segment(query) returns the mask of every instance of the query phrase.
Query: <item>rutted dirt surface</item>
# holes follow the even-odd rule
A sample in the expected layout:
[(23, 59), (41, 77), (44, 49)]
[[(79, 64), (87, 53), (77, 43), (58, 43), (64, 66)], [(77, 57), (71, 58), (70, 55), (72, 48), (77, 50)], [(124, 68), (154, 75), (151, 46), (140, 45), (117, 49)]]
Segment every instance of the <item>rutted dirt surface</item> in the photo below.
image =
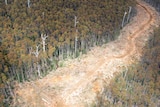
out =
[(132, 19), (130, 23), (121, 30), (121, 33), (118, 39), (114, 41), (100, 47), (95, 47), (90, 50), (86, 55), (83, 55), (76, 59), (69, 60), (64, 62), (64, 67), (59, 68), (55, 71), (52, 72), (42, 79), (36, 81), (23, 83), (24, 84), (18, 84), (17, 88), (15, 91), (16, 95), (15, 102), (21, 107), (79, 107), (86, 107), (90, 106), (94, 102), (96, 102), (96, 97), (97, 93), (103, 92), (103, 83), (108, 84), (115, 74), (116, 73), (120, 72), (135, 61), (140, 59), (143, 48), (146, 42), (152, 34), (154, 26), (158, 26), (159, 22), (159, 16), (157, 12), (151, 7), (147, 4), (141, 1), (137, 0), (138, 3), (137, 8), (137, 15)]

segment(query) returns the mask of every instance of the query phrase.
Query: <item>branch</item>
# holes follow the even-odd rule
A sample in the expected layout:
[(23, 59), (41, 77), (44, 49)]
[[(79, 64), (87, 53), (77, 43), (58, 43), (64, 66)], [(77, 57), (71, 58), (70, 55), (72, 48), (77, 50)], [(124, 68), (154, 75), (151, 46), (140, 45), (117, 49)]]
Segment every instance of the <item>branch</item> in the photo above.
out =
[(77, 16), (75, 16), (75, 24), (74, 25), (76, 29), (77, 23), (79, 23), (79, 21), (77, 21)]
[(36, 51), (34, 52), (31, 53), (34, 54), (38, 59), (39, 53), (39, 46), (41, 45), (37, 45), (36, 47)]
[(49, 36), (45, 34), (43, 34), (45, 35), (41, 34), (41, 38), (43, 41), (47, 39), (46, 38)]

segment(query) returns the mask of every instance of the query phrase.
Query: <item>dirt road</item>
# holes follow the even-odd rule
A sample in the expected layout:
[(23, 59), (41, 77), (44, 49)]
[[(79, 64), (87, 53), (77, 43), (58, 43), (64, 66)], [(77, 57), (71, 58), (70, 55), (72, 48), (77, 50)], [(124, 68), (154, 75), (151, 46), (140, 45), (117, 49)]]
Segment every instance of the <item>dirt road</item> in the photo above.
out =
[(15, 92), (17, 94), (15, 104), (18, 104), (23, 107), (25, 106), (34, 107), (82, 107), (89, 106), (96, 101), (96, 97), (97, 93), (103, 92), (103, 85), (105, 80), (105, 84), (110, 82), (110, 80), (114, 77), (115, 73), (121, 72), (125, 68), (136, 60), (140, 60), (143, 49), (143, 47), (148, 39), (153, 30), (153, 26), (157, 26), (159, 22), (159, 17), (155, 10), (151, 7), (145, 3), (139, 0), (136, 1), (138, 2), (137, 9), (137, 14), (128, 25), (123, 28), (119, 37), (116, 41), (111, 42), (101, 47), (95, 47), (89, 52), (85, 55), (83, 55), (76, 59), (72, 60), (65, 61), (64, 66), (51, 73), (42, 79), (32, 82), (20, 84)]

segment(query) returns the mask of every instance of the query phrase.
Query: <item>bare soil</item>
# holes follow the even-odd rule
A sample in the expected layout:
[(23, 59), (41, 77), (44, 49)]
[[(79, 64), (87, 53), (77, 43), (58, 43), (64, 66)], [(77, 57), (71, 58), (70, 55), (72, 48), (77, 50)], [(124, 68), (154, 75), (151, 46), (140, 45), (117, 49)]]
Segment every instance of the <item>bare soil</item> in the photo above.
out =
[(122, 29), (120, 35), (117, 40), (104, 45), (101, 47), (95, 47), (90, 50), (86, 55), (83, 55), (75, 59), (69, 59), (63, 62), (63, 67), (59, 68), (55, 71), (50, 72), (47, 76), (41, 79), (35, 81), (22, 83), (23, 84), (18, 84), (15, 90), (15, 94), (16, 94), (13, 105), (18, 105), (21, 107), (90, 107), (94, 102), (96, 105), (96, 99), (97, 93), (103, 93), (103, 84), (108, 84), (112, 78), (113, 79), (115, 74), (122, 72), (123, 69), (127, 69), (127, 66), (140, 59), (142, 55), (143, 47), (146, 45), (147, 41), (153, 32), (153, 28), (160, 24), (160, 18), (158, 14), (155, 9), (140, 0), (137, 0), (137, 5), (136, 7), (137, 11), (137, 15), (133, 18), (132, 18), (131, 22)]

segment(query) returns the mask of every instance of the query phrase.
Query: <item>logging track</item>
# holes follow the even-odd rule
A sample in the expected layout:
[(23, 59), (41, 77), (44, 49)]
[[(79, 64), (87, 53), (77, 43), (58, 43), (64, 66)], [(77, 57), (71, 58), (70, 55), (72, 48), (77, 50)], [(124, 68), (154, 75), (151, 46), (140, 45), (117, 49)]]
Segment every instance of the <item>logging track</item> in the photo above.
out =
[[(129, 36), (128, 41), (131, 41), (129, 45), (131, 48), (128, 49), (130, 50), (127, 50), (124, 54), (115, 56), (111, 56), (111, 57), (107, 59), (109, 63), (111, 61), (109, 60), (121, 59), (130, 55), (134, 52), (136, 48), (135, 43), (135, 38), (141, 35), (139, 34), (144, 31), (150, 24), (153, 19), (152, 15), (144, 5), (139, 3), (140, 2), (137, 2), (138, 6), (144, 9), (149, 16), (149, 19), (145, 21), (146, 22), (142, 25), (141, 25), (140, 29), (139, 29), (133, 33), (133, 34)], [(92, 81), (92, 77), (95, 75), (98, 75), (95, 73), (97, 73), (96, 71), (102, 66), (103, 66), (106, 61), (102, 56), (101, 60), (100, 58), (98, 62), (96, 65), (92, 70), (88, 71), (88, 72), (84, 77), (84, 78), (88, 78), (87, 81), (83, 79), (76, 84), (75, 84), (73, 88), (72, 86), (72, 91), (71, 89), (68, 93), (67, 91), (68, 95), (67, 93), (65, 96), (63, 97), (68, 98), (68, 96), (72, 95), (72, 93), (73, 93), (81, 87), (87, 87), (86, 85), (90, 82)]]
[[(94, 58), (94, 55), (90, 58), (90, 54), (87, 54), (89, 57), (79, 60), (82, 60), (80, 64), (76, 62), (76, 65), (74, 61), (69, 65), (74, 65), (70, 68), (68, 64), (67, 66), (63, 68), (63, 67), (55, 71), (55, 73), (49, 75), (39, 80), (35, 81), (31, 83), (22, 84), (18, 89), (17, 87), (17, 92), (14, 92), (20, 97), (16, 98), (22, 100), (18, 102), (24, 104), (27, 104), (24, 106), (30, 106), (39, 107), (40, 105), (43, 107), (84, 107), (84, 103), (87, 103), (82, 100), (86, 99), (88, 100), (91, 98), (96, 97), (94, 96), (88, 97), (89, 95), (93, 95), (92, 89), (91, 89), (87, 92), (88, 87), (91, 86), (100, 73), (108, 75), (110, 78), (104, 80), (108, 82), (113, 78), (114, 74), (114, 70), (117, 71), (119, 70), (116, 64), (118, 64), (122, 61), (122, 62), (129, 59), (126, 59), (136, 55), (139, 48), (136, 44), (138, 43), (137, 38), (140, 38), (144, 33), (148, 36), (149, 32), (146, 33), (147, 30), (153, 29), (151, 26), (155, 24), (156, 25), (155, 23), (159, 23), (156, 18), (159, 17), (155, 11), (156, 10), (151, 9), (148, 5), (140, 0), (137, 0), (137, 10), (139, 7), (139, 16), (134, 17), (138, 17), (135, 22), (130, 24), (128, 28), (131, 29), (133, 25), (134, 27), (131, 33), (124, 33), (124, 36), (122, 36), (122, 40), (119, 40), (122, 45), (124, 41), (128, 43), (124, 45), (123, 50), (125, 50), (121, 53), (120, 51), (118, 54), (113, 54), (115, 53), (110, 50), (106, 52), (111, 53), (107, 56), (105, 51), (103, 52), (99, 52), (103, 54), (99, 54), (95, 52), (95, 53), (97, 58)], [(121, 47), (118, 45), (116, 46), (114, 42), (110, 45), (113, 46), (113, 45), (118, 49)], [(100, 89), (104, 87), (103, 86), (99, 86), (100, 82), (97, 82), (96, 87), (100, 87)], [(85, 95), (83, 95), (85, 92), (90, 93), (91, 91), (91, 94), (87, 94), (88, 99), (87, 99)], [(79, 76), (81, 72), (85, 72), (83, 76)], [(128, 32), (127, 28), (123, 28), (125, 32)], [(79, 74), (74, 74), (75, 71), (79, 71)], [(138, 22), (138, 19), (139, 18), (143, 19), (145, 19)], [(102, 91), (100, 90), (96, 88), (95, 90)], [(87, 62), (88, 59), (91, 60)], [(104, 50), (99, 49), (102, 51)], [(113, 71), (114, 66), (115, 68)]]

